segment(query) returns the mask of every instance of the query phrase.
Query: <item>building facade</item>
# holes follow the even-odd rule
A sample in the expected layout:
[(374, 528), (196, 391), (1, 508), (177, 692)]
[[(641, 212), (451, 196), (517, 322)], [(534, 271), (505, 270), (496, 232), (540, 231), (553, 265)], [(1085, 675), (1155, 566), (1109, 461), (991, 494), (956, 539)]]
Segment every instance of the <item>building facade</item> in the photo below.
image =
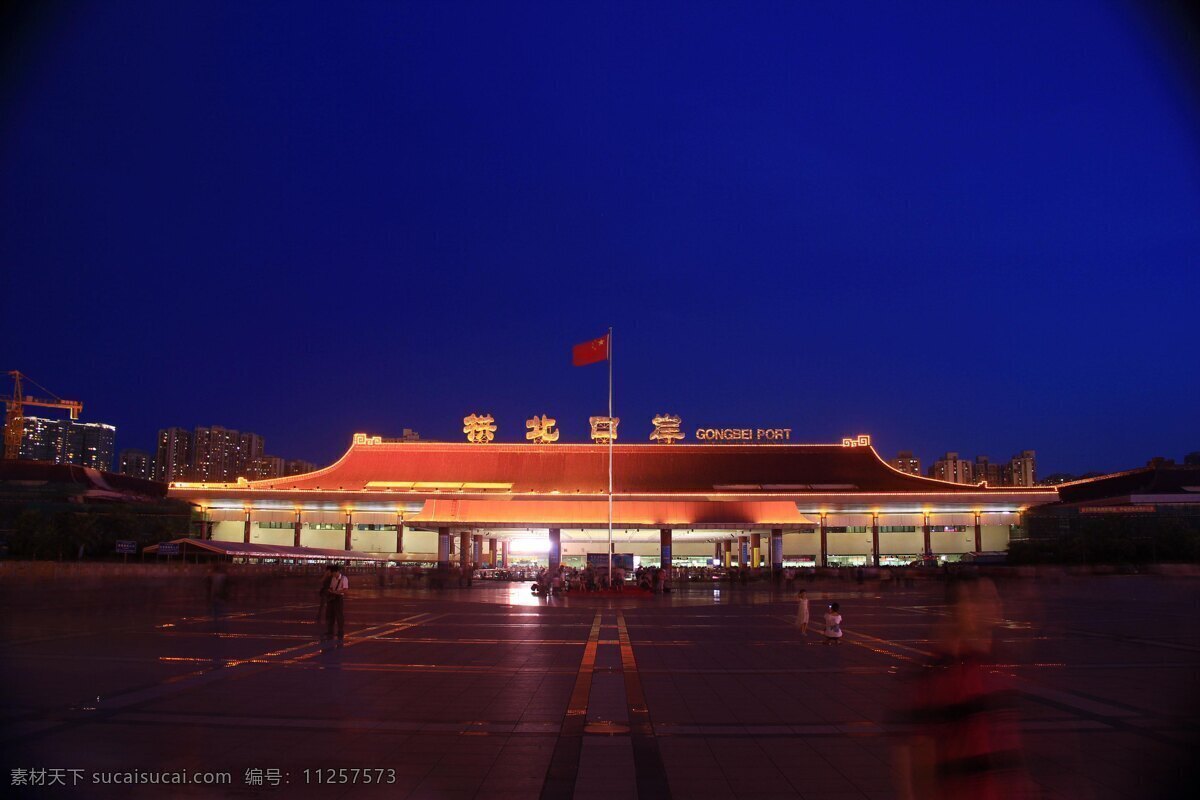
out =
[[(991, 488), (914, 476), (891, 467), (860, 437), (835, 445), (747, 444), (617, 444), (612, 448), (614, 550), (657, 564), (736, 564), (744, 566), (906, 564), (917, 559), (955, 560), (967, 552), (1005, 550), (1029, 507), (1057, 500), (1055, 488)], [(400, 442), (359, 434), (344, 456), (330, 466), (303, 474), (262, 481), (172, 484), (170, 495), (199, 505), (208, 537), (219, 540), (358, 550), (411, 561), (448, 563), (455, 548), (470, 563), (501, 561), (519, 550), (549, 563), (572, 562), (608, 550), (608, 447), (592, 444), (491, 444)]]
[(909, 474), (921, 476), (921, 466), (920, 459), (914, 456), (911, 451), (900, 451), (895, 458), (890, 462), (891, 466), (899, 471)]
[(975, 482), (973, 478), (973, 470), (971, 462), (959, 456), (958, 452), (947, 452), (943, 458), (937, 460), (929, 469), (929, 477), (938, 480), (961, 484), (971, 484)]
[(112, 469), (115, 449), (115, 427), (104, 423), (84, 423), (68, 419), (62, 420), (33, 417), (23, 417), (21, 421), (23, 431), (19, 459), (34, 460), (60, 464), (73, 464), (108, 471)]
[(1036, 470), (1036, 452), (1032, 450), (1025, 450), (1011, 458), (1007, 470), (1007, 485), (1020, 487), (1037, 485)]
[(158, 431), (157, 449), (154, 464), (155, 469), (154, 480), (167, 483), (192, 477), (190, 470), (191, 458), (191, 433), (184, 428), (172, 427)]
[(138, 449), (127, 448), (120, 451), (118, 459), (118, 470), (119, 474), (145, 479), (153, 479), (154, 473), (154, 462), (149, 453)]

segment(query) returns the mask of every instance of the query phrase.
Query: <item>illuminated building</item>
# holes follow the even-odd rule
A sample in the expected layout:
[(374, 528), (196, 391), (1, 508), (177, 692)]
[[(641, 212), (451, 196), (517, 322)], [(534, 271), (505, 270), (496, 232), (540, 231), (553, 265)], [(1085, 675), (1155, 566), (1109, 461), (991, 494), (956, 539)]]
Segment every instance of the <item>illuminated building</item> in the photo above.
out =
[(191, 434), (187, 429), (172, 427), (158, 431), (157, 449), (154, 464), (155, 469), (154, 480), (167, 483), (190, 477), (191, 447)]
[(251, 460), (247, 466), (246, 477), (252, 480), (261, 480), (284, 476), (284, 460), (278, 456), (262, 455)]
[(973, 484), (973, 471), (971, 462), (960, 458), (958, 452), (947, 452), (943, 458), (937, 460), (929, 469), (929, 477), (939, 480), (963, 484)]
[[(718, 561), (753, 564), (757, 552), (767, 568), (791, 565), (906, 564), (927, 554), (953, 560), (967, 552), (1004, 550), (1028, 507), (1057, 500), (1056, 489), (984, 487), (902, 473), (881, 460), (865, 436), (833, 444), (615, 444), (612, 449), (614, 549), (649, 563), (708, 564)], [(581, 564), (588, 554), (606, 551), (608, 515), (608, 444), (468, 443), (401, 442), (358, 433), (348, 451), (332, 466), (271, 480), (172, 484), (169, 495), (197, 504), (213, 539), (322, 548), (340, 547), (412, 561), (449, 563), (453, 540), (467, 561), (488, 563), (519, 551), (541, 558)]]
[(48, 419), (26, 416), (21, 421), (23, 428), (19, 459), (43, 461), (54, 463), (68, 463), (69, 420)]
[(118, 472), (123, 475), (145, 479), (153, 479), (154, 471), (153, 460), (149, 454), (143, 450), (128, 448), (120, 451), (118, 459)]
[(891, 466), (899, 471), (915, 475), (921, 475), (921, 466), (919, 458), (915, 457), (911, 451), (900, 451), (895, 458), (890, 462)]
[(69, 421), (68, 453), (67, 462), (104, 471), (112, 471), (115, 451), (115, 426), (102, 423), (84, 423)]
[(99, 423), (83, 423), (71, 420), (58, 420), (33, 417), (22, 417), (23, 432), (20, 453), (20, 459), (44, 461), (63, 464), (74, 464), (107, 471), (112, 469), (115, 445), (115, 426)]
[(240, 435), (238, 431), (226, 429), (220, 426), (196, 427), (192, 436), (192, 456), (189, 473), (191, 479), (203, 482), (222, 482), (235, 480), (238, 476)]
[(1032, 450), (1026, 450), (1012, 457), (1006, 471), (1006, 484), (1010, 486), (1033, 486), (1037, 485), (1036, 476), (1036, 453)]

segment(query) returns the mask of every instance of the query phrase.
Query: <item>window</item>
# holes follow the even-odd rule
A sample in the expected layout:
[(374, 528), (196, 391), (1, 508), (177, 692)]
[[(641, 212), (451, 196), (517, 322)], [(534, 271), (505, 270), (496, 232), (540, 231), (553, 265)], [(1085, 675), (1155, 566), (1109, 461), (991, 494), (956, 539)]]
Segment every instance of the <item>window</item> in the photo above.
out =
[(962, 525), (942, 525), (934, 526), (930, 525), (930, 532), (936, 532), (959, 533), (966, 532), (968, 526)]
[(880, 526), (879, 530), (882, 533), (915, 533), (917, 529), (915, 525), (901, 525), (899, 526)]
[(396, 531), (397, 527), (395, 524), (357, 524), (356, 529), (362, 531)]
[(864, 533), (868, 532), (868, 526), (830, 526), (826, 528), (828, 533)]

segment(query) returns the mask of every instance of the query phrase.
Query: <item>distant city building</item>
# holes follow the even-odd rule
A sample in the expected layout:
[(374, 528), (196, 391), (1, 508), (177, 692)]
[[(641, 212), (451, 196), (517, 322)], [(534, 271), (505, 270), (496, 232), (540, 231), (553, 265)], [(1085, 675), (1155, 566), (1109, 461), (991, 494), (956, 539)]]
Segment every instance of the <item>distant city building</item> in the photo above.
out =
[(399, 441), (406, 442), (411, 442), (420, 441), (420, 437), (419, 433), (408, 428), (403, 428), (401, 437), (399, 437)]
[(245, 432), (239, 435), (239, 443), (237, 461), (234, 471), (235, 476), (249, 477), (255, 460), (263, 456), (265, 452), (263, 436), (255, 433)]
[(157, 453), (154, 462), (155, 469), (154, 480), (166, 483), (183, 480), (191, 476), (191, 446), (192, 440), (190, 432), (184, 428), (172, 427), (158, 431)]
[(296, 459), (294, 460), (285, 460), (283, 466), (283, 477), (308, 473), (316, 470), (317, 466), (312, 462)]
[(192, 440), (192, 455), (190, 477), (193, 481), (220, 483), (236, 481), (238, 469), (241, 438), (239, 432), (214, 425), (210, 427), (199, 426), (194, 429)]
[(1195, 451), (1185, 455), (1183, 463), (1188, 466), (1200, 466), (1200, 451)]
[(145, 479), (153, 479), (154, 471), (153, 460), (148, 452), (138, 449), (127, 448), (120, 451), (118, 459), (118, 473), (125, 475)]
[(976, 457), (973, 467), (973, 483), (986, 482), (988, 486), (999, 486), (1004, 485), (1003, 480), (1003, 469), (1001, 464), (992, 463), (989, 457), (984, 455), (980, 455)]
[(284, 476), (284, 461), (281, 457), (266, 455), (261, 455), (251, 460), (248, 466), (246, 477), (251, 480), (262, 480), (280, 477)]
[(1026, 486), (1031, 487), (1037, 485), (1036, 474), (1036, 453), (1032, 450), (1026, 450), (1017, 455), (1013, 456), (1006, 471), (1006, 484), (1015, 487)]
[(968, 484), (973, 483), (973, 471), (971, 462), (960, 458), (958, 452), (947, 452), (943, 458), (938, 460), (929, 468), (928, 477), (955, 483)]
[(68, 462), (104, 471), (112, 471), (115, 453), (115, 426), (102, 423), (82, 423), (69, 421)]
[(895, 458), (889, 463), (892, 467), (902, 472), (919, 476), (921, 473), (921, 466), (919, 458), (915, 457), (911, 451), (900, 451)]
[(1082, 478), (1069, 473), (1054, 473), (1047, 476), (1040, 481), (1038, 485), (1047, 486), (1056, 486), (1076, 481)]
[(44, 461), (63, 464), (75, 464), (107, 471), (112, 470), (115, 447), (115, 427), (102, 423), (83, 423), (71, 420), (58, 420), (33, 417), (22, 417), (22, 441), (19, 455), (21, 459)]
[(21, 419), (22, 429), (22, 437), (19, 455), (19, 459), (42, 461), (54, 463), (68, 463), (69, 420), (60, 420), (26, 416)]

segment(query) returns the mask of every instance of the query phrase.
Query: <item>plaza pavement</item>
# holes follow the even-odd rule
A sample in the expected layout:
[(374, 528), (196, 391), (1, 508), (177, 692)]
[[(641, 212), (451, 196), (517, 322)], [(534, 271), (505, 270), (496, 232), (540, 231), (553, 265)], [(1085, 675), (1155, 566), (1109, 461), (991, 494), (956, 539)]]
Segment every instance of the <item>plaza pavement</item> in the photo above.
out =
[[(799, 635), (790, 596), (757, 589), (688, 587), (669, 596), (534, 598), (525, 584), (491, 584), (437, 592), (355, 585), (347, 605), (348, 637), (344, 649), (322, 649), (317, 638), (312, 581), (245, 582), (218, 621), (208, 617), (198, 577), (166, 587), (119, 579), (89, 586), (9, 584), (3, 587), (3, 781), (6, 796), (115, 797), (542, 798), (888, 798), (898, 796), (894, 756), (910, 731), (903, 717), (916, 675), (931, 656), (933, 626), (945, 614), (944, 591), (936, 582), (889, 590), (850, 581), (808, 584), (815, 619), (831, 599), (841, 602), (847, 636), (842, 646), (825, 646), (815, 630)], [(1175, 796), (1195, 778), (1197, 680), (1200, 652), (1196, 583), (1189, 579), (1117, 576), (1001, 583), (1005, 619), (998, 630), (993, 671), (1016, 690), (1025, 760), (1034, 796), (1076, 798)], [(222, 786), (126, 787), (91, 783), (93, 771), (227, 771), (232, 783)], [(375, 770), (380, 783), (316, 783), (318, 775), (351, 781), (353, 768)], [(39, 771), (43, 781), (58, 775), (68, 786), (21, 787)]]

